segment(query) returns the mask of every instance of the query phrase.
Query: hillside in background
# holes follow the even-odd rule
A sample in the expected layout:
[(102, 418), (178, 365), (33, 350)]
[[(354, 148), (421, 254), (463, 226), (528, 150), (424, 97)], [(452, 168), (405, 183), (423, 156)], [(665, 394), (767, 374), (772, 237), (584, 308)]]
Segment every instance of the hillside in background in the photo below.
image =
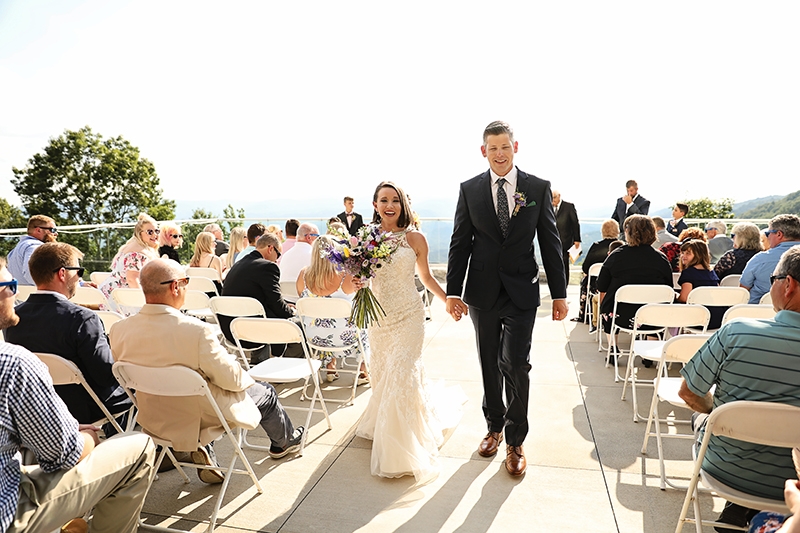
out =
[(765, 203), (747, 211), (740, 215), (743, 218), (770, 218), (779, 214), (791, 214), (800, 215), (800, 191), (796, 191), (777, 200)]
[(767, 203), (776, 201), (785, 197), (782, 195), (773, 195), (769, 196), (741, 202), (734, 204), (733, 209), (736, 218), (744, 218), (746, 217), (745, 213)]

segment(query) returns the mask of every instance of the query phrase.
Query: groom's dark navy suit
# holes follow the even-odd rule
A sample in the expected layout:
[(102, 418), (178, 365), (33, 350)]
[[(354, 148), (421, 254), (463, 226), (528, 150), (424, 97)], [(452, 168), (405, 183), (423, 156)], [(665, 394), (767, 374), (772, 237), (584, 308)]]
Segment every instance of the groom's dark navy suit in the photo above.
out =
[(534, 253), (537, 234), (552, 299), (566, 298), (566, 283), (562, 258), (562, 250), (553, 210), (550, 183), (518, 170), (516, 190), (525, 195), (528, 205), (511, 216), (507, 237), (503, 237), (492, 195), (492, 179), (489, 171), (461, 184), (448, 260), (447, 295), (461, 297), (468, 305), (475, 328), (485, 390), (483, 409), (490, 432), (505, 432), (507, 445), (521, 446), (528, 431), (527, 412), (530, 364), (529, 360), (532, 332), (536, 311), (540, 304), (539, 283), (539, 268)]

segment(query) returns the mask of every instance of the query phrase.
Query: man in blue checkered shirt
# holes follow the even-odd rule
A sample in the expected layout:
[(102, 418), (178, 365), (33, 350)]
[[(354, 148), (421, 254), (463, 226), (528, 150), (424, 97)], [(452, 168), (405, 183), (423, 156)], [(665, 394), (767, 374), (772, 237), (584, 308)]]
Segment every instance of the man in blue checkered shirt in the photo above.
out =
[[(123, 533), (136, 531), (139, 513), (148, 489), (156, 451), (149, 436), (139, 433), (119, 435), (100, 443), (94, 426), (78, 424), (54, 390), (47, 368), (34, 354), (19, 346), (3, 342), (0, 346), (0, 442), (0, 532), (50, 532), (93, 509), (92, 532)], [(13, 307), (16, 284), (6, 267), (5, 260), (0, 257), (0, 330), (15, 325), (19, 320)]]

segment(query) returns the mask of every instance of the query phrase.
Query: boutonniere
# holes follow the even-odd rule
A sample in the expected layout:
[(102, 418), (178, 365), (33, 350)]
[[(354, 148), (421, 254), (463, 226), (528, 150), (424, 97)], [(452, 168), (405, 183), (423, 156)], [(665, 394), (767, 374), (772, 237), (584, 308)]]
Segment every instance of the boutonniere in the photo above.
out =
[(528, 203), (527, 199), (524, 193), (516, 191), (513, 196), (515, 204), (514, 210), (511, 216), (516, 216), (521, 208), (532, 206), (536, 205), (535, 201)]

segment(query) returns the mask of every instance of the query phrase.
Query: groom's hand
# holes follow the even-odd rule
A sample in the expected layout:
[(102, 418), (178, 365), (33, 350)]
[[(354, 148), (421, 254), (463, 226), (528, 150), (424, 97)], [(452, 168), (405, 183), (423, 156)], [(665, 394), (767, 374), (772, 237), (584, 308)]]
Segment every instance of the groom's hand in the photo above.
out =
[(556, 321), (560, 321), (565, 319), (569, 311), (569, 307), (566, 299), (553, 300), (552, 319)]
[(452, 298), (448, 297), (446, 301), (446, 309), (447, 313), (451, 315), (455, 321), (459, 321), (463, 315), (468, 314), (468, 308), (460, 298)]

